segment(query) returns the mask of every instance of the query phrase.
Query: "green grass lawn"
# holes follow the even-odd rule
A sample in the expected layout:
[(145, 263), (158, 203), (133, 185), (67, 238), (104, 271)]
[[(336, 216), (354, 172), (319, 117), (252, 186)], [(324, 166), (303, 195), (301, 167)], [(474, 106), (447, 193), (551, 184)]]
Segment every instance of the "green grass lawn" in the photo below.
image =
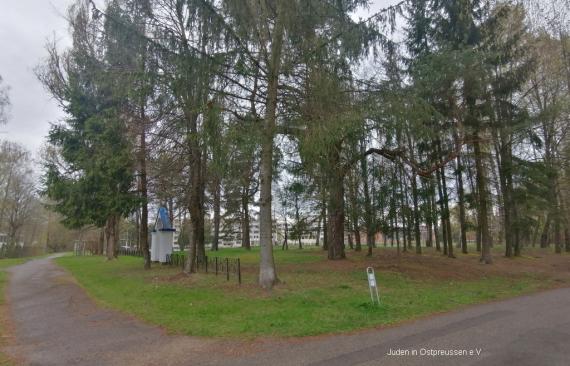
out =
[(275, 255), (281, 284), (269, 293), (256, 288), (258, 250), (225, 249), (214, 255), (240, 257), (243, 264), (243, 283), (240, 287), (235, 280), (226, 282), (224, 277), (210, 274), (199, 274), (188, 277), (180, 274), (180, 269), (156, 264), (150, 272), (142, 270), (142, 258), (120, 257), (117, 261), (109, 262), (100, 257), (58, 257), (57, 262), (72, 273), (89, 294), (101, 304), (139, 317), (151, 323), (163, 326), (172, 332), (197, 336), (254, 337), (263, 335), (282, 336), (304, 336), (346, 331), (391, 324), (433, 313), (442, 312), (465, 305), (513, 296), (544, 287), (545, 281), (529, 275), (517, 278), (493, 276), (484, 276), (476, 280), (461, 281), (434, 279), (418, 280), (393, 271), (377, 271), (377, 280), (380, 288), (381, 306), (371, 305), (365, 272), (366, 264), (359, 265), (360, 259), (351, 257), (343, 268), (327, 264), (322, 251), (313, 249), (276, 251)]

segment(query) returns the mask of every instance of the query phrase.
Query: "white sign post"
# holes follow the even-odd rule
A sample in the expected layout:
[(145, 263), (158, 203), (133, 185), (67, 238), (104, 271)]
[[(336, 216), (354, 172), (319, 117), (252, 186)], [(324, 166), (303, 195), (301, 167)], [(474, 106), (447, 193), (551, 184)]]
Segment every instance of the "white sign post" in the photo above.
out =
[(379, 305), (380, 303), (377, 284), (376, 285), (376, 280), (374, 270), (371, 266), (366, 269), (371, 299), (373, 304), (377, 304)]

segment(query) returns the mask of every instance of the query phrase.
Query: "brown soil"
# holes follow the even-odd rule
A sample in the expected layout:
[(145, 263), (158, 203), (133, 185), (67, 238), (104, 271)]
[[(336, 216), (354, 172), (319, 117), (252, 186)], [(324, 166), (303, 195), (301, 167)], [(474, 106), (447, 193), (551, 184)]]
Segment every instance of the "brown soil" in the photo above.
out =
[[(5, 300), (4, 303), (0, 304), (0, 348), (11, 346), (15, 344), (15, 327), (13, 322), (10, 316), (10, 305), (7, 296), (4, 296)], [(0, 365), (20, 365), (24, 362), (20, 359), (2, 352), (0, 355)]]
[[(456, 250), (456, 258), (449, 258), (430, 248), (423, 248), (423, 254), (417, 255), (414, 251), (402, 252), (398, 255), (395, 250), (380, 248), (376, 248), (372, 257), (366, 257), (366, 251), (358, 252), (347, 250), (347, 260), (327, 261), (325, 252), (311, 251), (306, 254), (321, 256), (321, 261), (309, 263), (277, 263), (278, 274), (283, 281), (278, 289), (286, 291), (291, 286), (295, 287), (295, 274), (316, 274), (312, 279), (313, 284), (318, 284), (320, 278), (319, 274), (362, 271), (369, 266), (373, 267), (377, 273), (397, 273), (418, 281), (442, 280), (447, 281), (462, 281), (477, 280), (486, 276), (490, 277), (501, 276), (515, 279), (531, 275), (548, 281), (547, 288), (570, 283), (570, 254), (557, 255), (546, 249), (525, 249), (523, 256), (515, 258), (505, 258), (497, 248), (493, 258), (494, 263), (490, 265), (480, 264), (478, 252), (465, 255)], [(247, 264), (242, 266), (242, 286), (238, 285), (237, 280), (233, 274), (229, 282), (222, 278), (216, 278), (210, 274), (198, 274), (190, 276), (180, 273), (176, 268), (168, 269), (162, 274), (152, 278), (152, 282), (159, 283), (163, 282), (176, 283), (185, 286), (209, 286), (231, 291), (239, 286), (241, 294), (264, 297), (272, 295), (268, 292), (260, 290), (256, 283), (258, 265)]]
[(349, 271), (360, 270), (364, 267), (370, 266), (374, 268), (376, 272), (389, 272), (400, 273), (413, 279), (422, 280), (440, 279), (445, 280), (469, 280), (481, 278), (482, 275), (493, 276), (507, 275), (518, 276), (523, 276), (530, 273), (547, 278), (556, 278), (561, 280), (570, 281), (570, 256), (566, 254), (558, 255), (551, 253), (546, 249), (527, 249), (522, 257), (508, 258), (495, 253), (493, 265), (487, 265), (479, 263), (479, 256), (476, 252), (465, 255), (460, 253), (456, 254), (457, 258), (449, 258), (431, 249), (422, 248), (424, 252), (419, 256), (412, 251), (403, 252), (398, 255), (396, 251), (377, 249), (372, 257), (365, 257), (365, 252), (347, 252), (347, 260), (337, 261), (326, 261), (310, 264), (291, 264), (279, 266), (280, 271), (300, 270), (319, 272), (324, 270), (331, 271)]

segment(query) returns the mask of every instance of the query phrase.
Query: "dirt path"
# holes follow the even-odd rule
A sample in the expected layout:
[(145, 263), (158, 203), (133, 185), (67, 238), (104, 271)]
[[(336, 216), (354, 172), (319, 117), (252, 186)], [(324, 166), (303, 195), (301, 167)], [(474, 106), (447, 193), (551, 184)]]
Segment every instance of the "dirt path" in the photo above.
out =
[[(570, 289), (565, 288), (488, 304), (473, 306), (463, 310), (416, 321), (394, 328), (371, 330), (345, 335), (280, 340), (270, 339), (241, 342), (166, 335), (161, 329), (147, 325), (126, 315), (98, 307), (65, 271), (56, 266), (51, 259), (39, 259), (12, 268), (7, 297), (15, 330), (15, 343), (3, 350), (27, 365), (162, 365), (311, 365), (315, 366), (374, 365), (476, 365), (566, 366), (570, 364)], [(467, 355), (439, 356), (422, 355), (422, 349), (467, 352)], [(391, 349), (411, 353), (398, 356), (387, 355)]]
[[(103, 309), (95, 304), (75, 282), (71, 276), (54, 264), (50, 258), (30, 261), (10, 269), (11, 275), (7, 294), (15, 339), (12, 346), (6, 347), (4, 351), (24, 364), (35, 365), (138, 365), (167, 365), (208, 364), (212, 350), (220, 345), (217, 341), (186, 337), (167, 336), (161, 329), (144, 324), (137, 320), (114, 311)], [(191, 363), (185, 361), (191, 358), (195, 361)]]

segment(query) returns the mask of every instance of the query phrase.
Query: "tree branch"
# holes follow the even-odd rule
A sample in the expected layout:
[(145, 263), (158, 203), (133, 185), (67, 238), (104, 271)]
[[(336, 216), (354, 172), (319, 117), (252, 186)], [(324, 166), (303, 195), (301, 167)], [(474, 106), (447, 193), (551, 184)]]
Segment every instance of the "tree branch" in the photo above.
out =
[(455, 147), (453, 151), (449, 154), (440, 162), (430, 167), (425, 168), (420, 164), (406, 154), (406, 148), (400, 147), (395, 149), (377, 148), (371, 148), (360, 154), (352, 159), (344, 165), (343, 170), (345, 172), (353, 165), (361, 159), (373, 154), (379, 155), (393, 162), (397, 162), (398, 160), (407, 165), (418, 175), (424, 178), (431, 178), (432, 173), (439, 169), (440, 169), (459, 156), (461, 152), (462, 146), (466, 143), (465, 140), (456, 140)]

